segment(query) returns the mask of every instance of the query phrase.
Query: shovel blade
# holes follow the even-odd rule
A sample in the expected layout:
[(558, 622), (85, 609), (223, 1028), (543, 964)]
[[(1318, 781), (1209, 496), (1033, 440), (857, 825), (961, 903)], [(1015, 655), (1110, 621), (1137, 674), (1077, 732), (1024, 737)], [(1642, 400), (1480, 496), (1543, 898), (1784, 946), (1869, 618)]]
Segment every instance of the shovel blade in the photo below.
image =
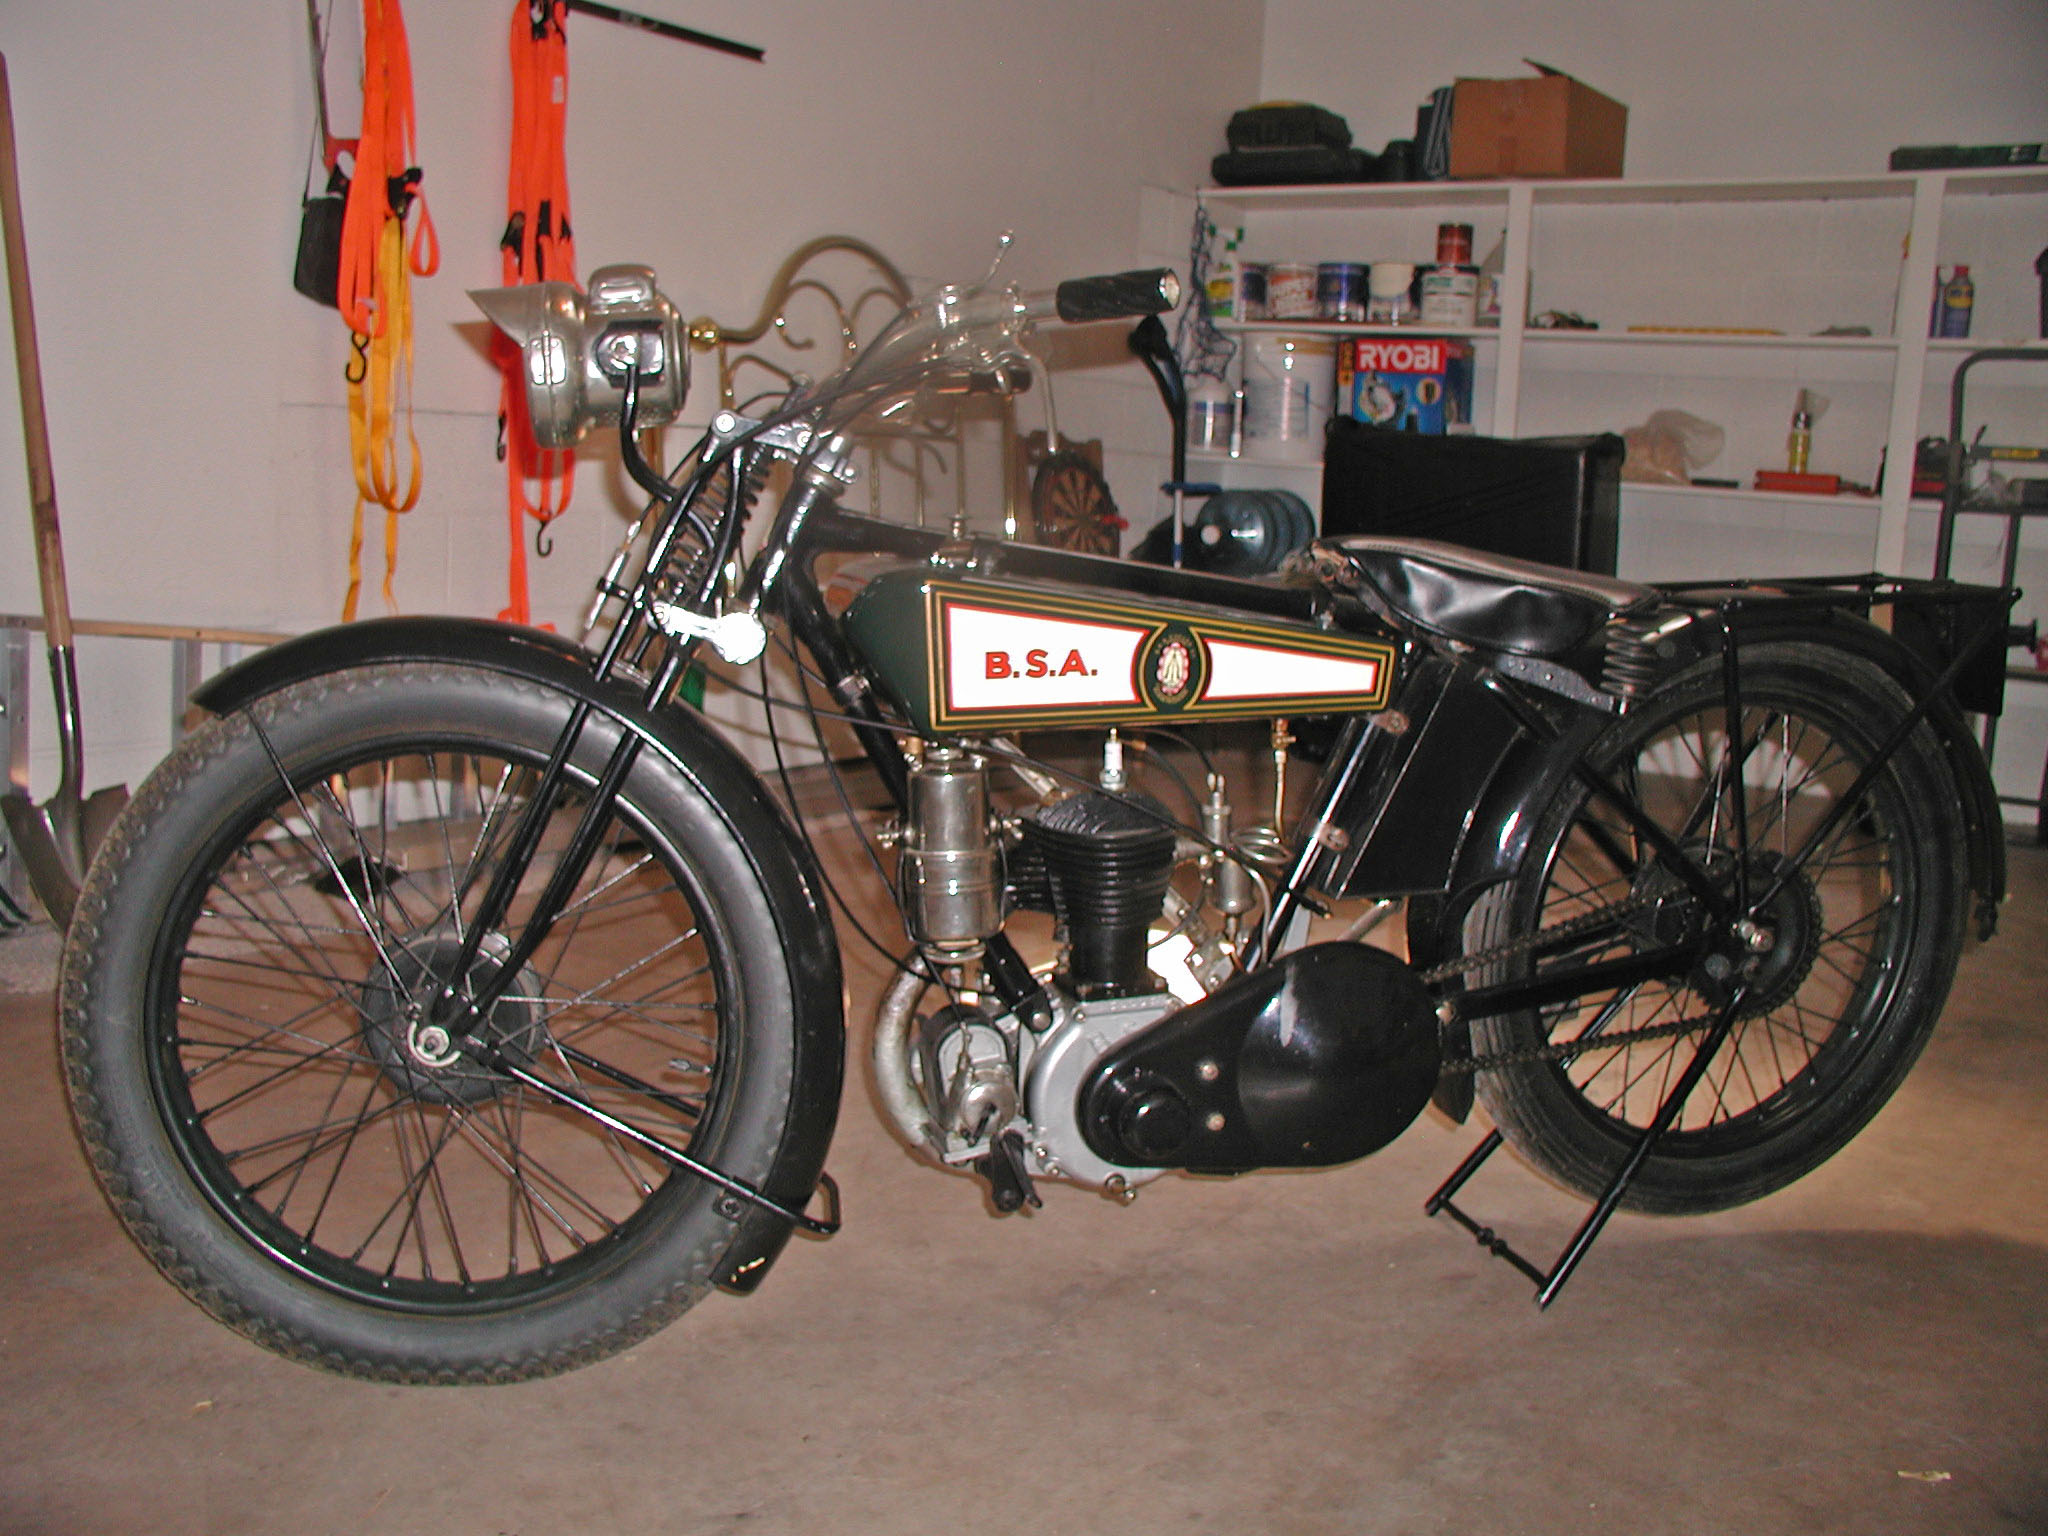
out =
[(81, 845), (85, 863), (89, 865), (114, 821), (126, 807), (129, 799), (129, 788), (124, 784), (101, 788), (89, 796), (80, 811)]
[(16, 792), (0, 797), (0, 813), (4, 815), (14, 853), (28, 874), (31, 886), (55, 925), (61, 929), (69, 926), (86, 863), (76, 803), (62, 799), (38, 807), (24, 794)]

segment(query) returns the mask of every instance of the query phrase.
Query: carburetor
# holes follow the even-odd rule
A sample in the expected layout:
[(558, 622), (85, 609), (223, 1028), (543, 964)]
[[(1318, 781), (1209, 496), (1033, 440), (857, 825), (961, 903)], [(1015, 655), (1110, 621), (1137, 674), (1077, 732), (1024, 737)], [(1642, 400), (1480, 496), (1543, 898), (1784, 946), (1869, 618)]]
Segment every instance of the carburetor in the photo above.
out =
[(914, 940), (934, 953), (961, 960), (973, 957), (1002, 923), (1000, 855), (991, 828), (986, 760), (962, 749), (928, 746), (909, 774), (908, 812), (903, 826), (899, 854), (899, 882), (902, 904)]

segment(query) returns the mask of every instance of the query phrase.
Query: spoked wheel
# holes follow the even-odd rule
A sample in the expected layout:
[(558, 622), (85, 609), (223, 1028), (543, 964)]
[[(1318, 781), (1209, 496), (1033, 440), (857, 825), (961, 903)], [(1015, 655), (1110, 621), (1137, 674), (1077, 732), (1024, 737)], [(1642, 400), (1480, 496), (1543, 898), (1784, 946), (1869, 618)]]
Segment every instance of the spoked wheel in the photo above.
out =
[(1079, 552), (1114, 556), (1118, 553), (1120, 536), (1127, 523), (1118, 513), (1105, 478), (1083, 454), (1070, 450), (1059, 450), (1047, 455), (1039, 464), (1032, 481), (1031, 502), (1035, 535), (1040, 544)]
[(1738, 1205), (1794, 1181), (1840, 1149), (1887, 1100), (1918, 1055), (1944, 1003), (1959, 951), (1967, 902), (1957, 799), (1930, 729), (1921, 725), (1824, 835), (1822, 824), (1850, 792), (1908, 703), (1887, 677), (1858, 659), (1816, 646), (1771, 645), (1742, 652), (1740, 735), (1731, 743), (1717, 662), (1683, 674), (1615, 725), (1592, 755), (1721, 892), (1746, 893), (1747, 909), (1718, 922), (1674, 868), (1581, 784), (1566, 785), (1539, 818), (1522, 872), (1481, 899), (1467, 925), (1467, 952), (1501, 949), (1486, 982), (1568, 977), (1600, 964), (1661, 951), (1686, 956), (1654, 979), (1595, 989), (1569, 1003), (1474, 1022), (1474, 1049), (1481, 1056), (1584, 1040), (1586, 1048), (1563, 1060), (1529, 1060), (1480, 1072), (1477, 1094), (1511, 1144), (1564, 1185), (1596, 1197), (1654, 1118), (1722, 1010), (1733, 1006), (1731, 1030), (1624, 1198), (1631, 1209), (1678, 1214)]
[[(273, 1349), (335, 1369), (405, 1381), (508, 1379), (562, 1369), (633, 1342), (700, 1297), (734, 1229), (732, 1201), (631, 1138), (628, 1126), (749, 1180), (763, 1174), (787, 1114), (792, 980), (754, 867), (696, 786), (644, 752), (563, 915), (471, 1030), (489, 1050), (464, 1049), (434, 1005), (448, 991), (468, 998), (500, 971), (583, 809), (612, 728), (594, 724), (504, 922), (475, 935), (471, 918), (504, 859), (569, 705), (557, 694), (499, 676), (444, 667), (369, 668), (296, 686), (195, 734), (154, 776), (94, 870), (67, 953), (62, 995), (66, 1070), (85, 1141), (115, 1207), (163, 1271), (211, 1313)], [(569, 1091), (615, 1124), (563, 1104), (517, 1079), (523, 1071)]]

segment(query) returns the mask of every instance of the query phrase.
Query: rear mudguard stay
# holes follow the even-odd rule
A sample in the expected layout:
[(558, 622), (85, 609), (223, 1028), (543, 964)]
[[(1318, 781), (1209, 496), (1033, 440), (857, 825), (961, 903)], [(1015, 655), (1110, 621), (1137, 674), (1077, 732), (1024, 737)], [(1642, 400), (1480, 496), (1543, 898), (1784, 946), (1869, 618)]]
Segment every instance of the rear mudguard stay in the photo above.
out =
[[(596, 681), (587, 654), (572, 643), (545, 631), (453, 617), (403, 617), (366, 621), (308, 634), (266, 649), (211, 679), (194, 694), (194, 702), (212, 713), (227, 715), (277, 690), (312, 677), (366, 666), (411, 662), (467, 667), (528, 680), (593, 705), (643, 741), (697, 788), (744, 848), (775, 911), (783, 948), (796, 975), (792, 1108), (762, 1193), (792, 1208), (802, 1208), (817, 1188), (840, 1102), (845, 1043), (839, 951), (820, 875), (810, 852), (746, 762), (699, 716), (679, 707), (651, 713), (629, 690)], [(750, 1205), (713, 1277), (736, 1290), (753, 1290), (789, 1237), (790, 1223), (760, 1207)]]

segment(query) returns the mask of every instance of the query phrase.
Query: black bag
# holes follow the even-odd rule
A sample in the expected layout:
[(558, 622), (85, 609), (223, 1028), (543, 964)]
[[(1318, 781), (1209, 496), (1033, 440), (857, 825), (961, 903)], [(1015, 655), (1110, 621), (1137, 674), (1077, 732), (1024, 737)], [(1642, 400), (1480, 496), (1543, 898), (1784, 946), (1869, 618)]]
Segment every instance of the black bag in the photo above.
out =
[(341, 242), (349, 179), (337, 166), (331, 171), (325, 193), (303, 199), (301, 225), (292, 285), (298, 292), (322, 304), (337, 308)]

